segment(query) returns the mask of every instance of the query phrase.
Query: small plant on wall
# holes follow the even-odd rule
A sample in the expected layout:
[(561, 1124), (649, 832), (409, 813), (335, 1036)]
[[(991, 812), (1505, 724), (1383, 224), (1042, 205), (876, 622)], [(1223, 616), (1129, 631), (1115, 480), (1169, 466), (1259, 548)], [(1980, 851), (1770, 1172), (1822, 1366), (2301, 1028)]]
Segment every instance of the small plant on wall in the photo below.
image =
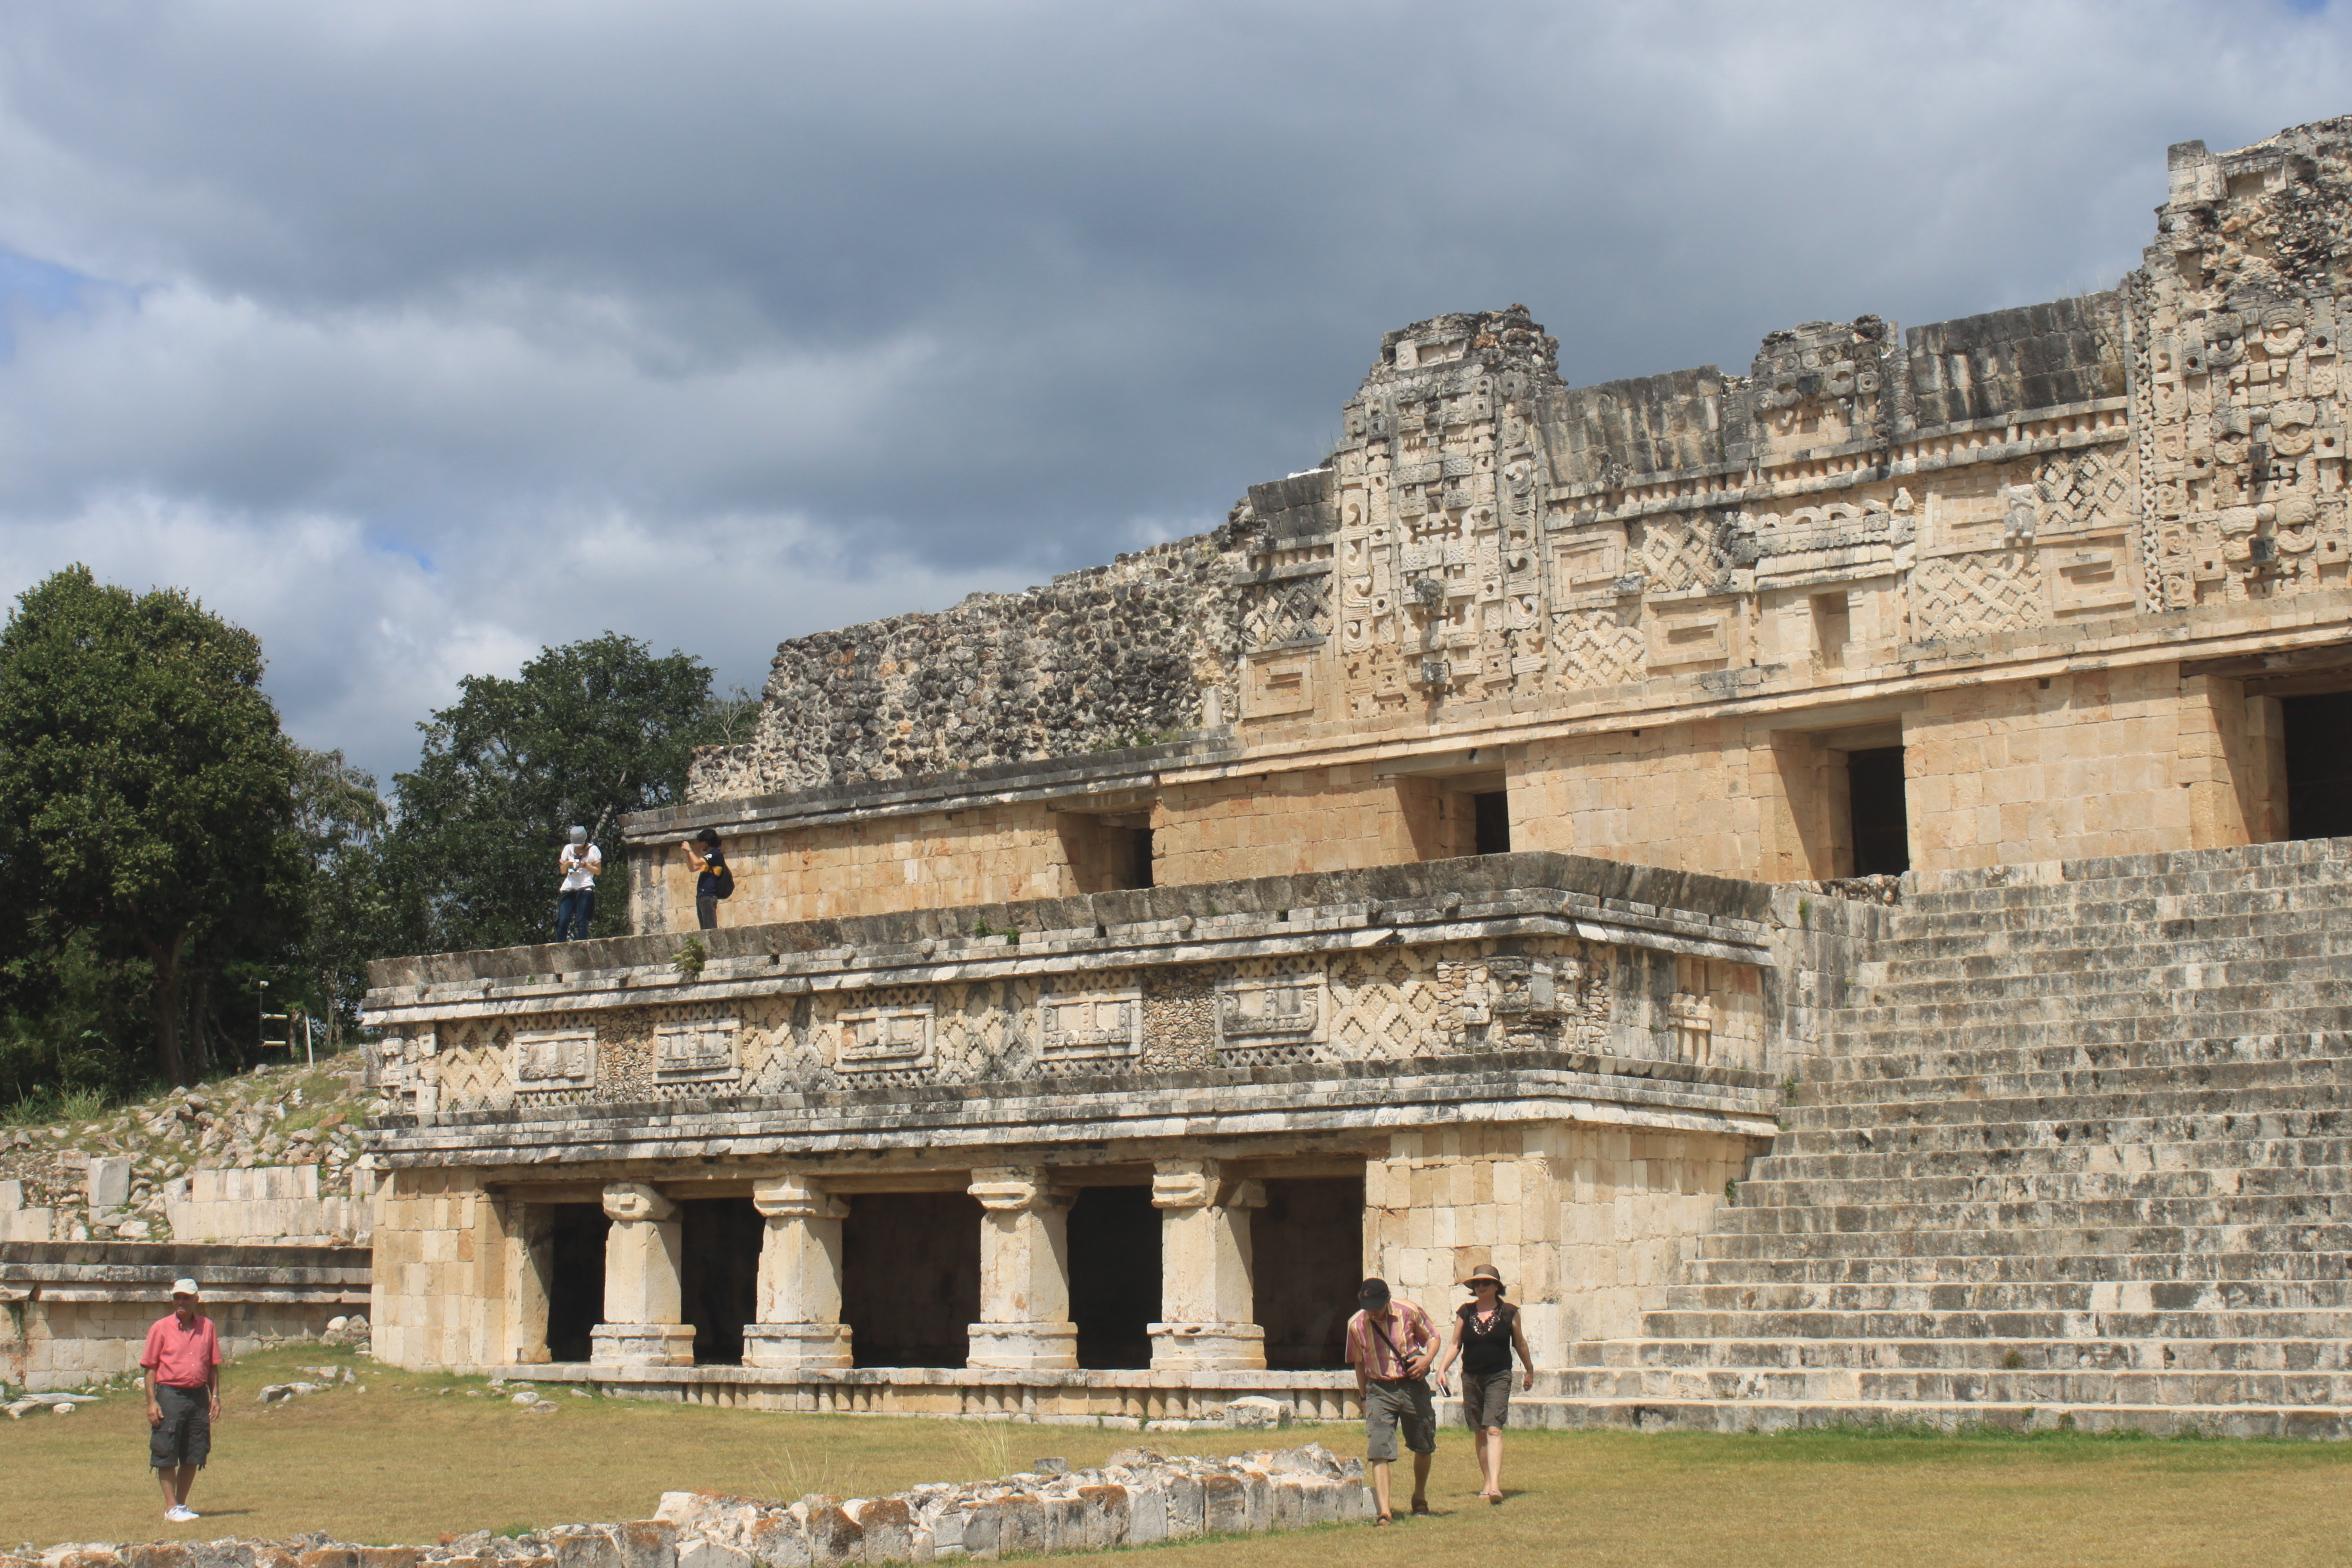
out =
[(705, 967), (709, 955), (699, 937), (689, 937), (680, 946), (674, 955), (673, 964), (676, 973), (684, 980), (691, 981), (698, 979)]

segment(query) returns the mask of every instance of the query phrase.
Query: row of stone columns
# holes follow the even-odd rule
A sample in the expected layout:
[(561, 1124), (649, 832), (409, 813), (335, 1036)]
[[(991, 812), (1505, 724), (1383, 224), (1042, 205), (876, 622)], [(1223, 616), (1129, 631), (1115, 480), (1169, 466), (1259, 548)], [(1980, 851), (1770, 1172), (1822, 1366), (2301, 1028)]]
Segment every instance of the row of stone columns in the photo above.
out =
[[(1213, 1160), (1162, 1161), (1155, 1169), (1151, 1200), (1162, 1215), (1162, 1320), (1149, 1325), (1152, 1367), (1178, 1370), (1264, 1367), (1263, 1330), (1254, 1322), (1249, 1212), (1265, 1202), (1261, 1183), (1229, 1178)], [(1077, 1365), (1077, 1328), (1069, 1319), (1068, 1210), (1074, 1194), (1042, 1166), (975, 1169), (968, 1190), (982, 1207), (981, 1320), (970, 1326), (970, 1367), (1059, 1370)], [(754, 1320), (745, 1330), (745, 1364), (778, 1369), (816, 1370), (851, 1366), (851, 1333), (842, 1319), (843, 1224), (848, 1205), (806, 1177), (782, 1174), (757, 1183), (752, 1200), (765, 1221)], [(693, 1329), (681, 1321), (680, 1232), (676, 1204), (647, 1183), (615, 1183), (604, 1189), (603, 1207), (611, 1222), (606, 1254), (605, 1320), (592, 1333), (592, 1360), (612, 1365), (679, 1365), (691, 1363)]]

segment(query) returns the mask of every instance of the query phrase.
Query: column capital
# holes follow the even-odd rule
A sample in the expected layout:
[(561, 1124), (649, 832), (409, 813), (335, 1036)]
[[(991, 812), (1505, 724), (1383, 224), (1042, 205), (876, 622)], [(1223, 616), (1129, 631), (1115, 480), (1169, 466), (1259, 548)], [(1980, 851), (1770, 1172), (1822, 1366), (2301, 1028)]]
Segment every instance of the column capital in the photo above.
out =
[(1155, 1163), (1151, 1202), (1163, 1211), (1212, 1207), (1235, 1208), (1263, 1207), (1266, 1200), (1262, 1181), (1227, 1178), (1221, 1161), (1203, 1159), (1163, 1160)]
[(1069, 1202), (1069, 1194), (1053, 1184), (1050, 1171), (1041, 1166), (974, 1168), (967, 1191), (987, 1210), (993, 1212), (1027, 1212), (1064, 1205)]
[(640, 1182), (616, 1182), (605, 1185), (602, 1194), (602, 1206), (607, 1217), (617, 1222), (663, 1221), (676, 1217), (676, 1203), (652, 1185)]
[(754, 1183), (752, 1198), (755, 1207), (762, 1216), (771, 1219), (799, 1218), (804, 1219), (839, 1220), (847, 1217), (848, 1205), (805, 1176), (783, 1173)]

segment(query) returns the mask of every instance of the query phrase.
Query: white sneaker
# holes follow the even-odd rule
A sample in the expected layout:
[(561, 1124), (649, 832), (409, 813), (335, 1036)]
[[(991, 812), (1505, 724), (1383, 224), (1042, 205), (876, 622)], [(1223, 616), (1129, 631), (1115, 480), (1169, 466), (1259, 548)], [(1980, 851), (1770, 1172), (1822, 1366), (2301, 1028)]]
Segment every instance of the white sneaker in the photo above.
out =
[(201, 1517), (197, 1512), (183, 1505), (176, 1505), (166, 1511), (165, 1518), (169, 1521), (177, 1523), (193, 1522)]

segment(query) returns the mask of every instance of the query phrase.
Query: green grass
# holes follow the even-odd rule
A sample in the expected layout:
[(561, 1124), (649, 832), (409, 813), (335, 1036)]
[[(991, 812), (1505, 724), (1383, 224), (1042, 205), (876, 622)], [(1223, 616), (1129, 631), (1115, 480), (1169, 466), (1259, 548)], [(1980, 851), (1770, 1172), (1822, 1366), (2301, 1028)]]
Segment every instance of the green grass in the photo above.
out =
[[(1336, 1551), (1363, 1565), (1625, 1564), (1746, 1568), (1853, 1563), (2001, 1565), (2336, 1564), (2352, 1556), (2352, 1446), (2072, 1437), (1955, 1436), (1876, 1430), (1772, 1436), (1511, 1433), (1505, 1508), (1479, 1505), (1464, 1434), (1443, 1433), (1432, 1492), (1438, 1516), (1382, 1531), (1327, 1532), (1155, 1548), (1153, 1568), (1328, 1568)], [(649, 1515), (662, 1490), (699, 1487), (788, 1500), (811, 1490), (867, 1496), (924, 1482), (1000, 1475), (1050, 1453), (1083, 1467), (1134, 1444), (1216, 1455), (1267, 1445), (1263, 1436), (1217, 1432), (1136, 1434), (1073, 1428), (766, 1414), (553, 1394), (555, 1413), (534, 1416), (467, 1379), (390, 1373), (340, 1352), (302, 1347), (257, 1354), (230, 1369), (214, 1461), (192, 1499), (207, 1521), (182, 1532), (163, 1525), (144, 1464), (144, 1424), (136, 1392), (120, 1391), (72, 1416), (0, 1422), (0, 1543), (325, 1532), (361, 1542), (431, 1542), (448, 1534)], [(254, 1391), (305, 1364), (357, 1366), (364, 1384), (262, 1408)], [(1354, 1428), (1318, 1428), (1281, 1435), (1360, 1453)]]

